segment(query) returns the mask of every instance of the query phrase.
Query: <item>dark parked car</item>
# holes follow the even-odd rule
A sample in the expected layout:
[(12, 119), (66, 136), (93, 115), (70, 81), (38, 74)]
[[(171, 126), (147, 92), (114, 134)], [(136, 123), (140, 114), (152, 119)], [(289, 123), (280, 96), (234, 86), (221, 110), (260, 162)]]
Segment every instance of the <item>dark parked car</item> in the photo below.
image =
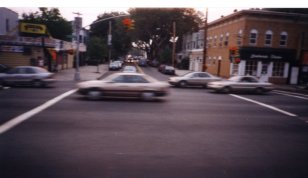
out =
[(11, 69), (9, 66), (2, 64), (0, 64), (0, 73), (4, 73)]
[(46, 69), (38, 67), (30, 66), (21, 66), (13, 68), (5, 73), (0, 73), (0, 85), (7, 85), (11, 86), (18, 85), (28, 85), (38, 87), (43, 87), (55, 82), (55, 79), (53, 78), (54, 74), (47, 71)]
[(170, 66), (166, 65), (162, 67), (161, 72), (165, 74), (174, 75), (175, 75), (175, 68), (172, 66)]

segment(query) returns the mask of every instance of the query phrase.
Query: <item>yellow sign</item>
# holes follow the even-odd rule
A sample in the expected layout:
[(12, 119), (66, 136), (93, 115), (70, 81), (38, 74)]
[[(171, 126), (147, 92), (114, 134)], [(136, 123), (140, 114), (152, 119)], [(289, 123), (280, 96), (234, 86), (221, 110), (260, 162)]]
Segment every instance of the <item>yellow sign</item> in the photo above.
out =
[(25, 33), (40, 34), (46, 34), (46, 26), (42, 24), (25, 23), (24, 23), (21, 23), (20, 26), (20, 32)]

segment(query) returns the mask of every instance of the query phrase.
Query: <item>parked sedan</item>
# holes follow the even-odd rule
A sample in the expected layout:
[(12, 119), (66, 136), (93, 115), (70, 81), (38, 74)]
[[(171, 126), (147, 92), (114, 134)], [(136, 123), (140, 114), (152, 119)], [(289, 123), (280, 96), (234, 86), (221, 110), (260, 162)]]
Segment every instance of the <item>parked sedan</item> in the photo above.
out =
[(206, 72), (191, 72), (186, 74), (185, 74), (182, 76), (174, 77), (170, 77), (168, 81), (171, 85), (180, 87), (193, 86), (201, 86), (206, 88), (209, 82), (222, 80), (220, 79), (222, 78), (214, 76)]
[(262, 82), (260, 81), (256, 78), (252, 76), (236, 76), (232, 77), (227, 80), (222, 81), (210, 82), (208, 85), (208, 87), (218, 92), (228, 93), (233, 92), (243, 91), (250, 92), (254, 92), (259, 94), (273, 90), (273, 85), (270, 83), (266, 82)]
[(46, 69), (38, 67), (30, 66), (20, 66), (12, 69), (5, 73), (1, 73), (0, 76), (0, 85), (31, 85), (37, 87), (42, 87), (46, 86), (51, 83), (55, 82), (55, 79), (53, 78), (54, 74), (47, 71)]
[(169, 85), (165, 82), (161, 82), (145, 74), (137, 73), (115, 73), (102, 80), (97, 80), (89, 81), (78, 83), (78, 93), (85, 96), (89, 99), (95, 100), (99, 99), (103, 97), (136, 97), (141, 98), (145, 100), (149, 100), (153, 99), (157, 97), (162, 97), (167, 95), (169, 90)]

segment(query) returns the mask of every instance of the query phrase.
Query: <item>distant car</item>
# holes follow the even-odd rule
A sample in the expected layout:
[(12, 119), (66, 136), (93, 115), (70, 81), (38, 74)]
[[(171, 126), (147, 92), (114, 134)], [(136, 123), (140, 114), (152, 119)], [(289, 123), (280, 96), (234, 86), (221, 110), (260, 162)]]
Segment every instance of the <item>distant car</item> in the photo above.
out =
[(162, 97), (168, 95), (169, 91), (169, 83), (159, 81), (145, 74), (135, 73), (114, 73), (104, 79), (100, 80), (96, 80), (83, 82), (77, 84), (78, 88), (78, 92), (80, 95), (84, 95), (89, 99), (97, 100), (103, 97), (136, 97), (141, 98), (145, 100), (149, 100), (153, 99), (157, 97)]
[(0, 73), (0, 85), (7, 85), (11, 86), (18, 85), (30, 85), (36, 87), (43, 87), (48, 85), (56, 81), (54, 78), (54, 73), (49, 73), (46, 69), (38, 67), (30, 66), (19, 66), (14, 68), (13, 68), (5, 73)]
[(218, 92), (228, 93), (233, 92), (254, 92), (260, 94), (270, 91), (274, 88), (272, 84), (267, 82), (263, 82), (259, 81), (256, 77), (250, 76), (235, 76), (233, 77), (232, 77), (227, 80), (212, 82), (211, 81), (208, 85), (209, 88), (214, 90)]
[(134, 66), (133, 66), (127, 65), (129, 66), (124, 66), (122, 73), (123, 72), (129, 72), (136, 73), (137, 72), (137, 68)]
[(170, 66), (166, 65), (162, 67), (161, 72), (165, 74), (174, 75), (175, 75), (175, 68), (172, 66)]
[(210, 74), (206, 72), (191, 72), (180, 76), (174, 77), (170, 77), (168, 81), (171, 85), (180, 87), (195, 86), (201, 86), (206, 88), (209, 82), (223, 80), (219, 77), (217, 77)]
[(121, 69), (120, 64), (116, 62), (111, 62), (109, 65), (109, 70), (117, 70)]

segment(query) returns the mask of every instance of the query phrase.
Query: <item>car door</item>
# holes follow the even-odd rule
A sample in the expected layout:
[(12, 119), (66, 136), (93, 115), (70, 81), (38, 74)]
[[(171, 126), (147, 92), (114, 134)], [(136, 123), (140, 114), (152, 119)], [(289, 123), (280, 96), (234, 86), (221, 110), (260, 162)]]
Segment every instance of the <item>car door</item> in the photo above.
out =
[(199, 76), (199, 73), (194, 73), (190, 76), (189, 77), (187, 80), (187, 83), (190, 85), (200, 85), (201, 80)]
[(22, 71), (22, 68), (15, 68), (13, 69), (12, 69), (9, 71), (8, 72), (4, 78), (5, 82), (9, 84), (19, 84), (22, 80), (22, 76), (21, 78), (22, 74), (21, 75)]

